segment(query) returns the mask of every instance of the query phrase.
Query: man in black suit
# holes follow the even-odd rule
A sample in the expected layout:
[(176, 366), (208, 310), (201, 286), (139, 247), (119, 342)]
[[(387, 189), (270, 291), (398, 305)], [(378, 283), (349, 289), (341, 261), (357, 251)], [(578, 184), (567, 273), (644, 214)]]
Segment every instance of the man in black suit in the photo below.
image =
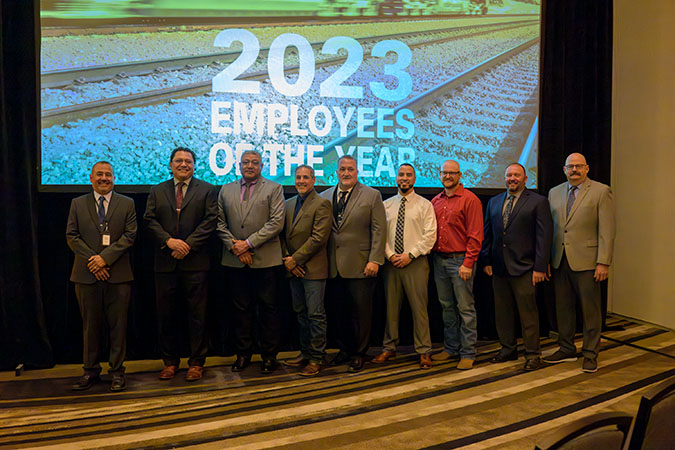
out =
[(496, 363), (517, 359), (517, 345), (515, 333), (516, 319), (515, 313), (516, 307), (519, 315), (525, 348), (525, 370), (535, 370), (541, 367), (539, 337), (539, 319), (535, 293), (536, 284), (547, 279), (547, 267), (552, 243), (553, 225), (547, 198), (525, 188), (527, 179), (524, 167), (516, 162), (506, 167), (505, 178), (507, 191), (490, 199), (485, 216), (483, 246), (481, 255), (485, 264), (484, 272), (492, 277), (495, 307), (496, 323), (502, 349), (489, 360)]
[(207, 349), (205, 332), (206, 324), (207, 276), (210, 265), (206, 244), (216, 225), (217, 209), (215, 188), (210, 184), (193, 177), (195, 160), (194, 151), (179, 146), (171, 154), (170, 165), (174, 178), (154, 186), (150, 192), (144, 217), (145, 224), (156, 241), (155, 252), (155, 278), (160, 347), (165, 365), (158, 378), (166, 381), (173, 378), (180, 364), (178, 333), (179, 322), (183, 304), (187, 304), (187, 320), (190, 348), (189, 367), (186, 377), (187, 382), (202, 379)]
[(126, 350), (127, 317), (133, 276), (130, 264), (128, 251), (135, 241), (137, 228), (134, 200), (113, 192), (114, 176), (112, 164), (101, 160), (93, 166), (90, 177), (94, 192), (72, 199), (66, 230), (67, 243), (75, 255), (71, 278), (74, 283), (83, 323), (83, 353), (84, 375), (72, 386), (72, 390), (86, 390), (98, 381), (101, 370), (99, 349), (102, 330), (108, 328), (110, 345), (109, 372), (112, 376), (111, 392), (127, 389), (123, 363)]

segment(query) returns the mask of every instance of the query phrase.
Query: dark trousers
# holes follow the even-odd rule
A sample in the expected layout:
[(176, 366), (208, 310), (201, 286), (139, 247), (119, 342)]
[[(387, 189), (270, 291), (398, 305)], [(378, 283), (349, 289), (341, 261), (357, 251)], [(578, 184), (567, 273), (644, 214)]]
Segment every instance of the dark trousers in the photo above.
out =
[(160, 347), (165, 365), (180, 365), (180, 349), (179, 334), (176, 330), (185, 329), (185, 320), (182, 316), (187, 306), (187, 326), (190, 348), (190, 356), (188, 362), (190, 366), (197, 365), (204, 366), (207, 351), (206, 330), (206, 309), (208, 289), (207, 280), (207, 272), (200, 272), (177, 271), (166, 273), (155, 273), (156, 296)]
[(258, 323), (260, 332), (259, 343), (260, 354), (263, 359), (275, 359), (280, 345), (281, 323), (277, 292), (277, 286), (280, 266), (265, 268), (231, 268), (227, 270), (228, 285), (231, 295), (234, 312), (234, 327), (235, 345), (238, 356), (250, 357), (253, 352), (254, 344), (254, 332), (255, 324)]
[(493, 275), (492, 280), (494, 294), (496, 326), (502, 348), (501, 352), (505, 355), (517, 352), (516, 327), (516, 308), (520, 319), (521, 330), (524, 342), (526, 359), (537, 358), (540, 353), (539, 317), (535, 293), (535, 287), (532, 283), (532, 270), (520, 276), (503, 276)]
[(376, 278), (348, 279), (339, 276), (328, 280), (328, 290), (329, 294), (328, 309), (329, 330), (333, 328), (336, 342), (340, 350), (352, 356), (365, 356), (368, 351), (372, 318), (372, 301), (377, 279)]
[(600, 284), (594, 280), (594, 270), (580, 271), (573, 271), (569, 266), (566, 256), (564, 254), (559, 268), (553, 272), (558, 332), (559, 332), (558, 343), (562, 351), (568, 354), (576, 354), (576, 348), (573, 340), (576, 327), (576, 301), (579, 300), (581, 307), (583, 322), (583, 337), (582, 352), (584, 357), (596, 360), (599, 353), (602, 324), (601, 301), (601, 289)]
[(126, 352), (126, 342), (127, 322), (131, 288), (131, 283), (110, 283), (103, 281), (98, 281), (92, 284), (75, 283), (75, 290), (81, 314), (83, 325), (83, 365), (85, 373), (94, 374), (99, 374), (101, 370), (100, 362), (101, 358), (100, 349), (108, 334), (110, 351), (109, 356), (109, 374), (120, 374), (125, 373), (123, 363)]

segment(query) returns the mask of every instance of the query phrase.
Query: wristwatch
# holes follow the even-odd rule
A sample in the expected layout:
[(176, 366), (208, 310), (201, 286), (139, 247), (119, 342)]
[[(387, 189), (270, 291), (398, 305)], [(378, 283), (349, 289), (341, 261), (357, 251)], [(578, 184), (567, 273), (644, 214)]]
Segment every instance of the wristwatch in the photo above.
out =
[(408, 255), (411, 260), (411, 261), (416, 259), (410, 251), (408, 254)]

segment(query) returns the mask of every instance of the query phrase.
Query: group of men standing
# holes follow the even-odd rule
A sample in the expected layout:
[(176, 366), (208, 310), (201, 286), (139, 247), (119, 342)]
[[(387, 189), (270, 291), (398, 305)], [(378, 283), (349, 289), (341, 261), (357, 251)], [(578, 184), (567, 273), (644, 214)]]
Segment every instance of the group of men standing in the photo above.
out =
[[(460, 183), (462, 173), (456, 160), (444, 161), (439, 175), (445, 189), (430, 201), (415, 193), (415, 167), (404, 162), (397, 171), (397, 194), (383, 202), (379, 191), (359, 183), (356, 159), (345, 155), (338, 160), (337, 185), (319, 194), (314, 190), (315, 170), (303, 164), (295, 169), (295, 186), (299, 194), (284, 202), (282, 186), (262, 176), (263, 160), (257, 151), (244, 151), (239, 162), (241, 178), (222, 187), (219, 193), (209, 184), (194, 177), (195, 153), (180, 146), (169, 157), (173, 178), (151, 188), (143, 221), (155, 241), (155, 281), (159, 339), (164, 366), (158, 378), (171, 380), (179, 369), (183, 311), (187, 311), (189, 350), (187, 382), (202, 379), (207, 348), (206, 325), (207, 274), (210, 268), (206, 242), (214, 231), (224, 245), (221, 259), (234, 312), (233, 320), (236, 358), (231, 370), (242, 371), (250, 364), (257, 333), (262, 373), (274, 372), (281, 334), (278, 286), (282, 272), (289, 278), (293, 309), (298, 316), (300, 355), (283, 363), (301, 368), (299, 375), (316, 376), (325, 364), (346, 365), (351, 373), (363, 370), (369, 345), (374, 294), (378, 272), (383, 274), (387, 315), (382, 352), (371, 361), (382, 364), (396, 355), (400, 309), (406, 296), (413, 314), (414, 344), (422, 369), (431, 368), (434, 362), (458, 359), (457, 369), (472, 369), (476, 355), (477, 324), (472, 285), (479, 259), (493, 282), (497, 327), (502, 348), (490, 361), (501, 362), (516, 358), (516, 309), (521, 320), (527, 371), (540, 367), (538, 312), (534, 293), (536, 284), (550, 277), (549, 260), (552, 247), (560, 349), (544, 361), (552, 363), (577, 359), (573, 339), (575, 327), (575, 295), (580, 299), (584, 316), (584, 371), (596, 370), (601, 317), (598, 281), (606, 280), (613, 239), (613, 206), (610, 188), (587, 179), (588, 168), (581, 154), (570, 155), (564, 169), (569, 182), (551, 190), (549, 200), (525, 188), (526, 172), (519, 164), (508, 165), (505, 176), (507, 191), (489, 201), (484, 222), (480, 200)], [(132, 279), (128, 251), (136, 237), (136, 218), (133, 200), (113, 192), (114, 176), (111, 163), (97, 162), (90, 176), (94, 192), (72, 200), (66, 235), (75, 258), (72, 275), (83, 320), (84, 350), (84, 374), (72, 388), (85, 390), (99, 380), (101, 329), (109, 332), (111, 391), (126, 389), (123, 363), (126, 345), (126, 323)], [(444, 321), (444, 350), (432, 356), (428, 314), (429, 253), (432, 257), (434, 277)], [(329, 331), (341, 351), (326, 362), (326, 344)]]

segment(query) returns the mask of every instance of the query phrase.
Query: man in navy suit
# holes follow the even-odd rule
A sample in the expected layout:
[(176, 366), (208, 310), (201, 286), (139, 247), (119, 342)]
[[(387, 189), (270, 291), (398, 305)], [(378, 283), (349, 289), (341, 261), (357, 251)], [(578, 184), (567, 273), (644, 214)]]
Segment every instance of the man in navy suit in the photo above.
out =
[(535, 370), (541, 367), (539, 337), (539, 319), (535, 293), (536, 284), (547, 279), (547, 267), (552, 243), (553, 227), (549, 205), (547, 198), (525, 188), (527, 179), (524, 167), (517, 162), (506, 167), (505, 178), (507, 191), (490, 199), (485, 216), (483, 246), (481, 255), (485, 264), (484, 270), (487, 275), (492, 277), (495, 307), (496, 324), (502, 348), (490, 361), (496, 363), (517, 359), (517, 345), (515, 332), (516, 320), (515, 312), (516, 307), (520, 318), (526, 361), (524, 370)]

